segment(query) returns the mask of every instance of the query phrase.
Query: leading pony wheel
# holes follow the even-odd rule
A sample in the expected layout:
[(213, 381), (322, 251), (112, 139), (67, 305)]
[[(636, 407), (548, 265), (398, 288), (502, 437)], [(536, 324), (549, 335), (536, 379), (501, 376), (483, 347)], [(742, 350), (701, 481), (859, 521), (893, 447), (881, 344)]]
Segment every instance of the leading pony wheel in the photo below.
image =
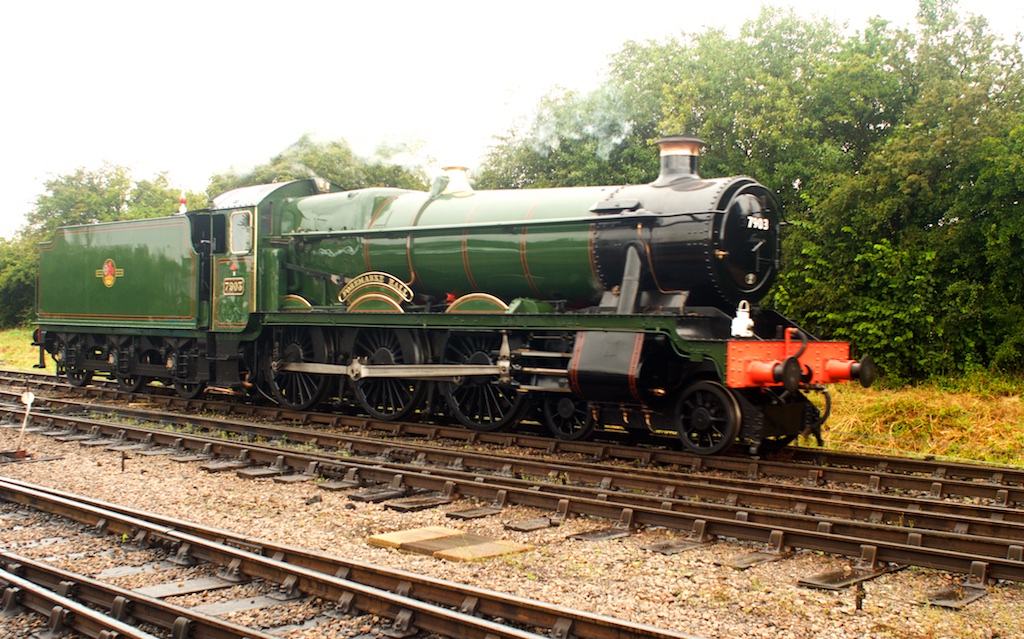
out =
[(595, 428), (595, 421), (588, 402), (567, 396), (545, 398), (543, 405), (544, 421), (551, 432), (556, 438), (571, 441), (586, 439), (592, 434)]
[(686, 388), (681, 395), (677, 404), (674, 417), (683, 446), (691, 452), (702, 455), (710, 455), (720, 453), (734, 443), (739, 431), (741, 413), (738, 402), (729, 390), (719, 382), (707, 381), (699, 381)]

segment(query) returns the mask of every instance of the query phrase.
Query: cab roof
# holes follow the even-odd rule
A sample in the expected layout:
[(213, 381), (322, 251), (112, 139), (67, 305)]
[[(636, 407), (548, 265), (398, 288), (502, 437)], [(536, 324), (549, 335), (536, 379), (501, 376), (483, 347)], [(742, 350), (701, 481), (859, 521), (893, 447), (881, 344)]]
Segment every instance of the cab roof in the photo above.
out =
[(300, 197), (344, 190), (339, 187), (320, 178), (310, 178), (286, 182), (249, 186), (231, 190), (216, 196), (209, 207), (210, 210), (220, 210), (256, 207), (271, 196), (279, 193), (284, 197)]

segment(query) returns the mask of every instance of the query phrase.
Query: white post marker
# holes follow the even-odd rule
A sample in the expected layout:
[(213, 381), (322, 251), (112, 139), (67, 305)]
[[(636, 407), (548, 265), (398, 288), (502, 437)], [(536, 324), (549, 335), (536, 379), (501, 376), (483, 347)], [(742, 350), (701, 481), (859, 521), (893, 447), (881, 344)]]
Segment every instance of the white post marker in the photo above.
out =
[(16, 450), (16, 454), (21, 453), (25, 433), (28, 421), (30, 416), (31, 406), (35, 398), (34, 394), (30, 391), (26, 390), (21, 396), (21, 401), (26, 407), (23, 421)]

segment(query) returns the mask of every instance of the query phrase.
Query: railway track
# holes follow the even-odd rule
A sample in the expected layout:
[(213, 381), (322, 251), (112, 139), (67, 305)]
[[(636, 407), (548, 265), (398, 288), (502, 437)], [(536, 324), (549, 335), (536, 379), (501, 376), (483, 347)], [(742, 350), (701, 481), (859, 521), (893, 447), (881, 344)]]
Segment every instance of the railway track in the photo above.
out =
[[(684, 472), (655, 468), (617, 467), (593, 461), (581, 462), (570, 460), (548, 461), (526, 456), (461, 450), (456, 453), (442, 447), (347, 434), (331, 434), (324, 431), (266, 425), (207, 417), (110, 406), (102, 411), (109, 419), (146, 421), (166, 427), (184, 428), (220, 439), (227, 434), (241, 441), (279, 441), (302, 447), (316, 447), (323, 455), (344, 455), (350, 462), (358, 458), (375, 463), (385, 459), (443, 468), (460, 468), (466, 471), (517, 477), (549, 477), (553, 483), (589, 486), (600, 490), (652, 495), (662, 503), (664, 498), (677, 496), (694, 501), (726, 504), (731, 508), (770, 510), (798, 510), (806, 516), (892, 523), (910, 520), (919, 529), (1001, 538), (1024, 540), (1024, 510), (1008, 506), (992, 492), (988, 503), (952, 502), (936, 499), (934, 493), (922, 491), (920, 495), (888, 494), (875, 490), (855, 491), (820, 485), (818, 468), (811, 468), (812, 480), (773, 487), (755, 479), (716, 476), (712, 483), (709, 476), (687, 468)], [(72, 401), (49, 401), (61, 411), (82, 412), (90, 407)]]
[[(836, 487), (824, 478), (829, 467), (812, 467), (809, 463), (727, 459), (740, 470), (725, 478), (720, 467), (710, 476), (702, 464), (669, 464), (660, 457), (672, 459), (673, 451), (654, 451), (659, 458), (655, 468), (609, 469), (608, 455), (597, 455), (584, 462), (538, 460), (530, 457), (472, 453), (428, 444), (325, 433), (324, 429), (292, 428), (188, 416), (192, 428), (221, 433), (216, 437), (183, 437), (180, 432), (79, 421), (72, 435), (67, 416), (48, 416), (50, 433), (70, 438), (121, 438), (124, 446), (166, 446), (181, 453), (203, 451), (222, 460), (225, 467), (262, 466), (269, 475), (310, 473), (379, 495), (447, 503), (461, 495), (501, 506), (519, 504), (551, 510), (553, 522), (570, 515), (595, 515), (614, 522), (607, 534), (625, 534), (640, 526), (663, 526), (689, 533), (692, 543), (733, 536), (769, 545), (758, 559), (783, 557), (790, 548), (805, 548), (853, 557), (856, 578), (867, 578), (906, 564), (926, 566), (970, 575), (967, 583), (983, 584), (991, 578), (1023, 581), (1021, 518), (1013, 472), (1003, 472), (1000, 484), (990, 480), (998, 473), (989, 468), (988, 482), (960, 480), (945, 486), (974, 486), (987, 492), (984, 504), (951, 500), (952, 491), (935, 495), (936, 471), (926, 476), (928, 462), (916, 476), (902, 468), (897, 477), (918, 479), (919, 496), (888, 495), (881, 483), (873, 480), (885, 460), (879, 460), (853, 491)], [(317, 449), (317, 453), (299, 453), (287, 446), (256, 445), (253, 441), (274, 439)], [(182, 418), (164, 413), (148, 419), (181, 425)], [(123, 418), (144, 419), (139, 411), (119, 409)], [(791, 469), (766, 477), (759, 468)], [(245, 441), (224, 442), (224, 430)], [(797, 482), (779, 483), (779, 477), (801, 478)], [(380, 431), (380, 426), (364, 424), (363, 430)], [(389, 424), (391, 433), (409, 426)], [(607, 450), (607, 445), (595, 444), (595, 450)], [(738, 557), (739, 566), (752, 560)]]
[[(163, 636), (185, 639), (244, 637), (268, 639), (283, 628), (248, 627), (225, 621), (205, 611), (166, 603), (165, 598), (220, 590), (251, 581), (260, 587), (232, 601), (239, 611), (256, 602), (262, 607), (299, 603), (319, 610), (314, 619), (322, 623), (331, 617), (367, 614), (388, 618), (391, 623), (378, 631), (393, 637), (410, 637), (430, 633), (446, 637), (534, 639), (541, 636), (605, 639), (616, 637), (683, 639), (693, 636), (586, 613), (540, 602), (284, 545), (176, 519), (144, 513), (23, 482), (0, 480), (0, 499), (81, 524), (77, 528), (59, 527), (63, 547), (88, 547), (95, 554), (95, 533), (103, 534), (108, 544), (119, 550), (130, 545), (137, 563), (141, 554), (145, 565), (169, 562), (194, 574), (198, 571), (217, 576), (183, 580), (180, 571), (169, 570), (171, 580), (130, 590), (8, 551), (0, 552), (0, 585), (5, 589), (3, 597), (8, 613), (24, 608), (46, 616), (51, 633), (76, 632), (91, 637), (154, 637), (140, 628), (156, 627)], [(42, 521), (43, 534), (52, 539), (53, 522)], [(323, 636), (318, 623), (306, 623), (312, 636)], [(119, 565), (102, 574), (127, 574), (131, 570)], [(50, 560), (65, 562), (72, 552)], [(32, 525), (25, 516), (22, 526)], [(232, 608), (222, 603), (217, 610)], [(83, 541), (68, 541), (75, 535)]]
[[(1024, 504), (1024, 469), (929, 459), (865, 455), (822, 449), (787, 447), (774, 457), (757, 459), (746, 456), (700, 456), (673, 449), (673, 438), (654, 438), (639, 446), (619, 440), (614, 433), (600, 441), (566, 441), (527, 432), (481, 432), (442, 424), (384, 421), (332, 412), (296, 412), (229, 399), (184, 400), (156, 386), (147, 394), (125, 394), (112, 383), (94, 382), (93, 386), (81, 388), (62, 383), (53, 375), (0, 371), (0, 384), (20, 388), (51, 389), (98, 399), (142, 399), (156, 407), (189, 414), (232, 415), (248, 421), (254, 434), (259, 432), (257, 419), (278, 424), (285, 422), (312, 427), (346, 428), (393, 437), (420, 437), (431, 440), (449, 440), (461, 444), (531, 449), (550, 454), (561, 453), (586, 457), (602, 463), (618, 461), (761, 479), (799, 480), (811, 484), (838, 484), (863, 487), (870, 493), (920, 493), (934, 498), (959, 497), (982, 500), (998, 505)], [(7, 397), (12, 401), (18, 394), (9, 390)]]
[[(445, 424), (384, 421), (332, 412), (296, 412), (240, 400), (234, 397), (211, 395), (205, 399), (184, 399), (159, 386), (148, 388), (146, 393), (124, 393), (115, 384), (94, 380), (90, 387), (74, 387), (51, 375), (5, 371), (0, 371), (0, 385), (14, 388), (51, 390), (97, 399), (119, 399), (138, 398), (168, 411), (228, 416), (316, 427), (349, 428), (391, 436), (421, 437), (472, 444), (491, 444), (500, 448), (530, 449), (552, 454), (559, 453), (579, 455), (601, 462), (616, 461), (763, 477), (772, 477), (863, 485), (873, 492), (923, 492), (939, 497), (956, 496), (1012, 504), (1024, 502), (1024, 469), (980, 464), (916, 458), (862, 455), (824, 449), (811, 449), (791, 444), (773, 456), (759, 459), (746, 456), (700, 456), (679, 451), (675, 436), (651, 437), (636, 444), (612, 433), (604, 433), (599, 441), (572, 441), (552, 438), (543, 428), (530, 429), (530, 422), (523, 423), (523, 432), (482, 432)], [(6, 395), (12, 399), (19, 394), (11, 390)]]

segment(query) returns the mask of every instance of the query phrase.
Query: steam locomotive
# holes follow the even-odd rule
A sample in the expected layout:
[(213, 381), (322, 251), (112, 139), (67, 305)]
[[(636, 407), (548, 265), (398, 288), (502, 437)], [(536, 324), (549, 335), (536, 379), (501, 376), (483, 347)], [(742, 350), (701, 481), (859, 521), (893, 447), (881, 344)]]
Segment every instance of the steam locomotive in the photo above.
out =
[(828, 412), (808, 398), (830, 383), (856, 379), (868, 386), (875, 376), (871, 359), (852, 360), (846, 343), (816, 340), (777, 312), (757, 306), (775, 282), (780, 260), (780, 209), (770, 190), (749, 177), (702, 179), (696, 169), (702, 141), (682, 135), (661, 139), (661, 175), (650, 185), (475, 191), (463, 169), (451, 168), (425, 192), (382, 187), (344, 191), (317, 178), (242, 188), (221, 194), (209, 208), (167, 217), (61, 228), (40, 249), (36, 344), (55, 359), (58, 374), (81, 386), (97, 375), (114, 379), (125, 390), (138, 391), (154, 380), (189, 398), (209, 390), (264, 397), (289, 409), (304, 410), (326, 403), (384, 420), (425, 418), (456, 421), (479, 431), (513, 428), (523, 420), (544, 423), (560, 439), (586, 439), (596, 430), (673, 434), (692, 452), (713, 455), (738, 442), (759, 451), (786, 445), (801, 433), (818, 436)]

